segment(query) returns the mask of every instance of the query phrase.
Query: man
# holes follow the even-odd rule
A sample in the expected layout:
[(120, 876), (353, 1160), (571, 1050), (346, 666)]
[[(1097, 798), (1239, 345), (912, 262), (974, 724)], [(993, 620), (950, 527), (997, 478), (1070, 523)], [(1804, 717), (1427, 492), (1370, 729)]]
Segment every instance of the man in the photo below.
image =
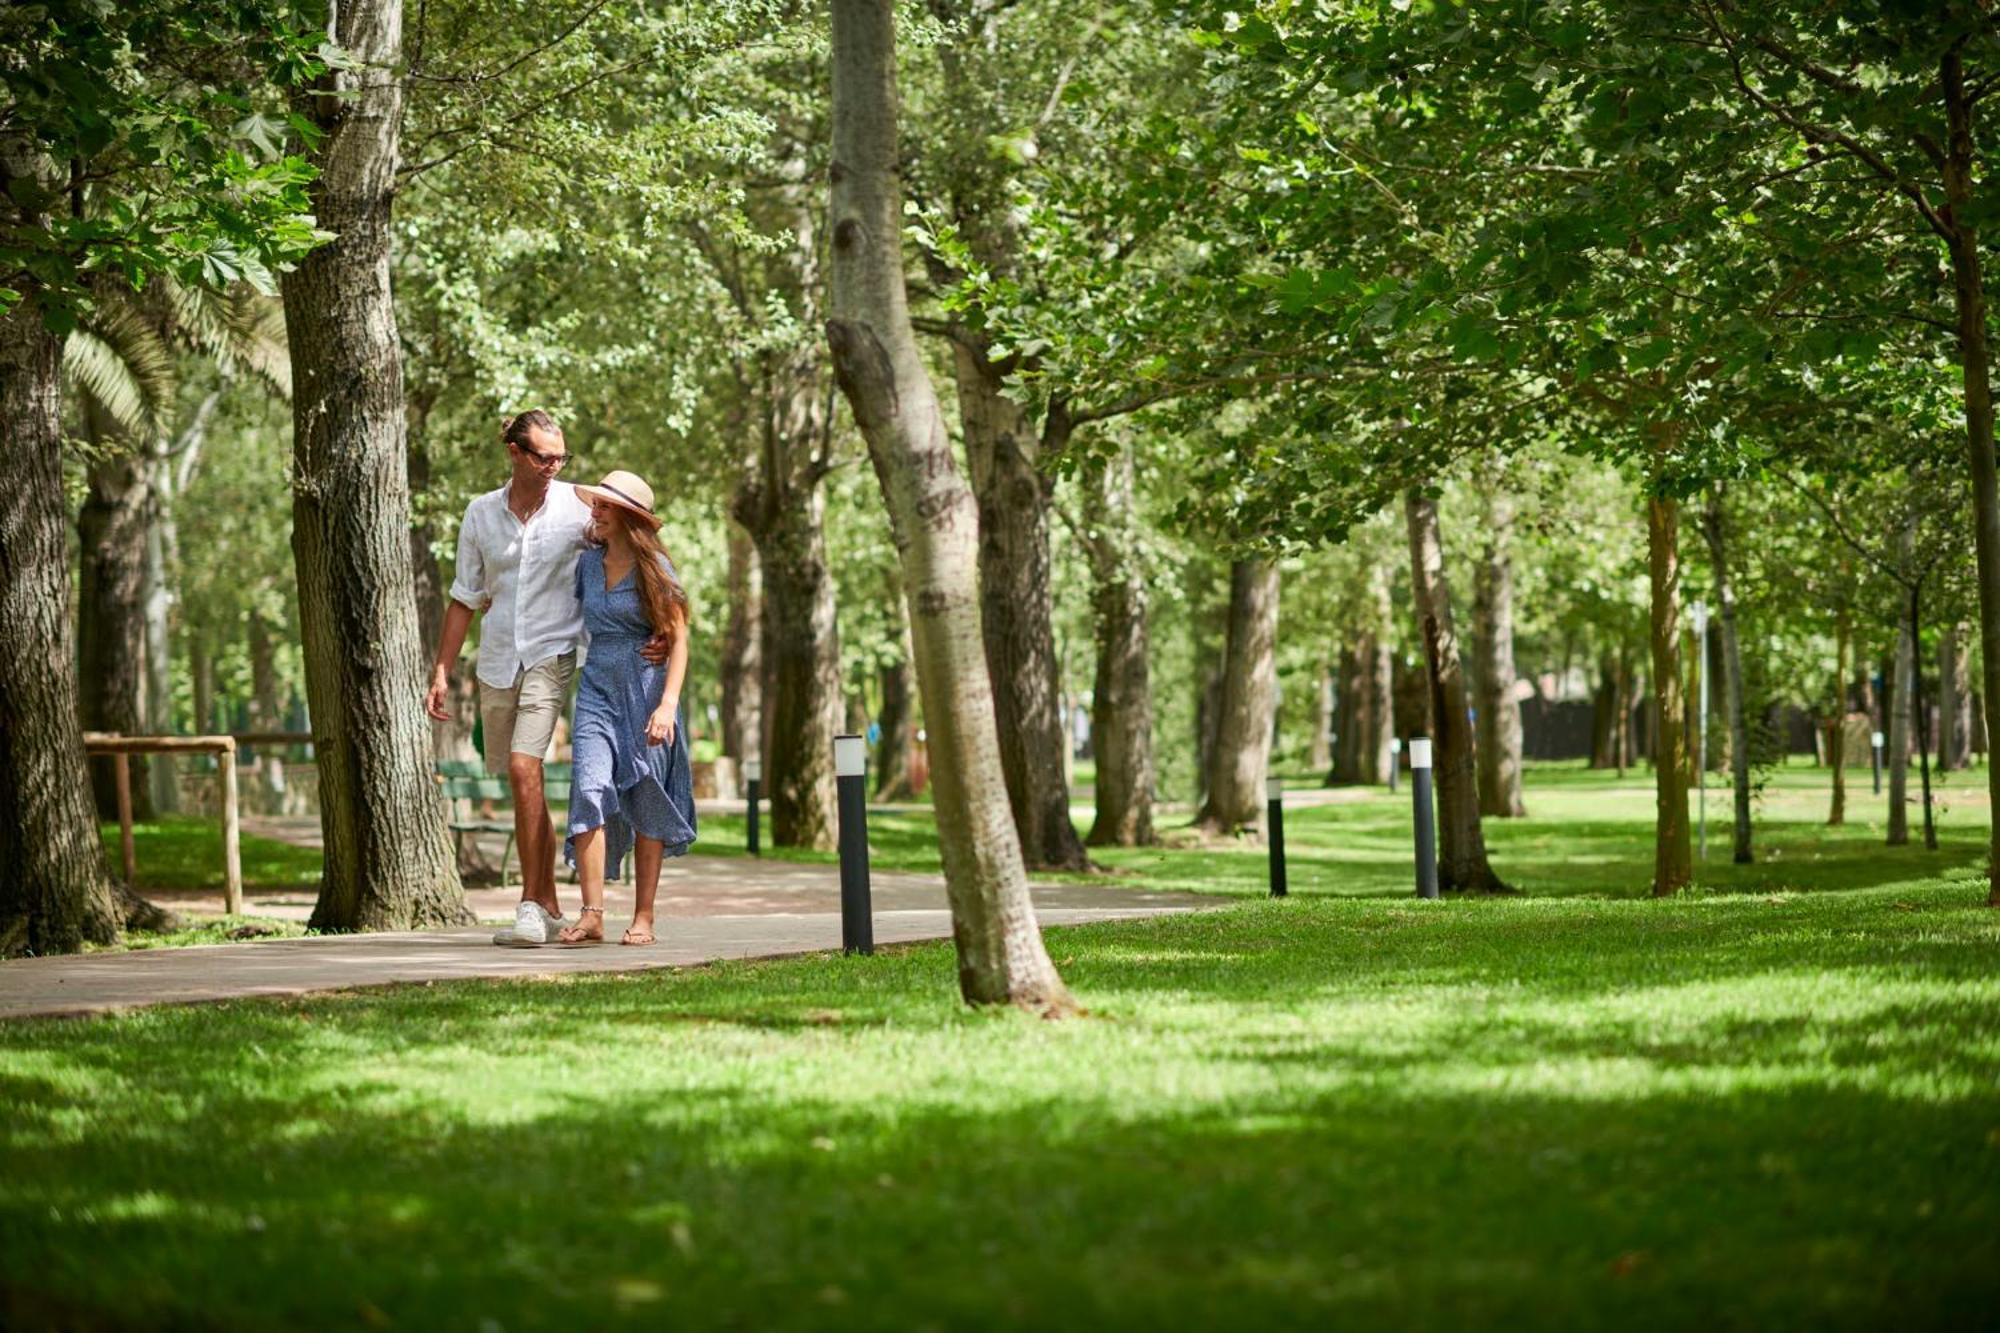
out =
[[(534, 409), (516, 416), (501, 433), (513, 469), (509, 483), (470, 502), (460, 527), (456, 570), (425, 706), (431, 717), (447, 721), (448, 681), (477, 608), (484, 608), (477, 672), (487, 769), (510, 780), (523, 881), (514, 927), (495, 934), (496, 945), (530, 948), (555, 941), (563, 919), (553, 877), (556, 840), (544, 794), (543, 769), (576, 666), (583, 617), (575, 592), (575, 569), (587, 539), (590, 509), (569, 484), (554, 479), (569, 459), (563, 434), (549, 413)], [(650, 658), (665, 650), (657, 643), (644, 650)]]

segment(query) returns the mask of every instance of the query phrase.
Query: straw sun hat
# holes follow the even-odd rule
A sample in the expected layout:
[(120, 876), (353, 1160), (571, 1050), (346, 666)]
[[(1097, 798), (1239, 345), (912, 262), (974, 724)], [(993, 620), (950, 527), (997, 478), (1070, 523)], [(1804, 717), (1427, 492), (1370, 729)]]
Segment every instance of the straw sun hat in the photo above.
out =
[(607, 474), (596, 486), (578, 485), (576, 491), (587, 500), (600, 500), (627, 510), (643, 518), (656, 530), (662, 525), (663, 519), (654, 512), (654, 491), (644, 480), (629, 471), (615, 470)]

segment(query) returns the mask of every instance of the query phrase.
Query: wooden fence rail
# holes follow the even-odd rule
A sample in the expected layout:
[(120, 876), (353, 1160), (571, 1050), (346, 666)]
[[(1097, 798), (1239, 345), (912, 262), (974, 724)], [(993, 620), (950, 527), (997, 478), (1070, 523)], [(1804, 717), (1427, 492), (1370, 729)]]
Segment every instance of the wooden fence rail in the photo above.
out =
[(133, 833), (129, 755), (136, 753), (145, 754), (209, 753), (217, 755), (221, 789), (221, 828), (223, 843), (226, 910), (231, 914), (242, 913), (242, 881), (236, 756), (238, 739), (228, 735), (186, 737), (126, 735), (86, 731), (84, 738), (86, 754), (112, 756), (115, 766), (123, 871), (127, 885), (135, 887), (136, 861)]

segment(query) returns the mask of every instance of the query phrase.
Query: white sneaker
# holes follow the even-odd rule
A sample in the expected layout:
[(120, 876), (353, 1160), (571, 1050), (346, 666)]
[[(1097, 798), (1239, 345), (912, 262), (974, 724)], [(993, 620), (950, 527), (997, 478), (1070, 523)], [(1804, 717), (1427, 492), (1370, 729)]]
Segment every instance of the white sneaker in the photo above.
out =
[(562, 918), (550, 915), (540, 904), (531, 900), (524, 900), (517, 907), (514, 925), (495, 934), (493, 944), (504, 947), (531, 948), (554, 942), (563, 924)]

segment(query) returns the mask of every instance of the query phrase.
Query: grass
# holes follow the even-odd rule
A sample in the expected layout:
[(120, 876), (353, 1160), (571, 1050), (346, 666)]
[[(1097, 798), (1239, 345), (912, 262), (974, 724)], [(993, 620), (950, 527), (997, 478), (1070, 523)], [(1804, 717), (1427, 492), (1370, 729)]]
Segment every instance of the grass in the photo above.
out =
[(429, 986), (160, 1010), (85, 1021), (0, 1026), (0, 1325), (485, 1328), (690, 1325), (735, 1327), (1270, 1326), (1970, 1327), (1990, 1320), (2000, 1295), (2000, 915), (1978, 906), (1976, 831), (1962, 810), (1940, 855), (1874, 848), (1867, 830), (1817, 832), (1806, 780), (1787, 774), (1770, 797), (1772, 866), (1710, 870), (1707, 891), (1665, 904), (1643, 900), (1647, 806), (1617, 786), (1535, 775), (1528, 824), (1495, 829), (1496, 859), (1530, 894), (1506, 901), (1411, 902), (1389, 799), (1296, 812), (1306, 892), (1286, 903), (1249, 899), (1263, 853), (1248, 848), (1131, 857), (1150, 880), (1247, 895), (1214, 914), (1048, 932), (1051, 949), (1092, 1016), (1055, 1026), (957, 1006), (948, 946), (635, 975)]
[[(134, 847), (139, 889), (185, 890), (222, 889), (222, 840), (216, 819), (170, 815), (134, 826)], [(242, 832), (238, 844), (245, 890), (268, 890), (315, 884), (321, 878), (322, 858), (318, 851)], [(99, 826), (108, 864), (115, 869), (121, 862), (118, 824), (114, 821)]]

